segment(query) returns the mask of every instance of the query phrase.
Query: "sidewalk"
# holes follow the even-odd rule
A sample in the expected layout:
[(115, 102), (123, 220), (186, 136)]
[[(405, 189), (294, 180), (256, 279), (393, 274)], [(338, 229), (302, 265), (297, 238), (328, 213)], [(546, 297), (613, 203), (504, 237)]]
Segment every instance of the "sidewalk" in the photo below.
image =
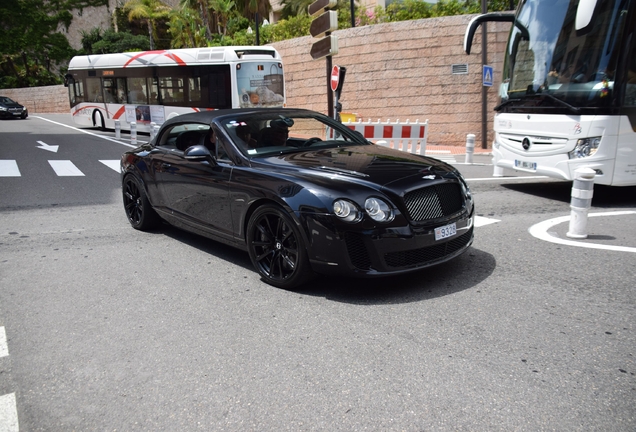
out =
[[(453, 146), (431, 145), (427, 144), (426, 149), (426, 155), (434, 156), (437, 155), (466, 155), (466, 146)], [(492, 149), (483, 149), (479, 146), (476, 145), (474, 149), (474, 154), (485, 155), (489, 155), (492, 153)]]

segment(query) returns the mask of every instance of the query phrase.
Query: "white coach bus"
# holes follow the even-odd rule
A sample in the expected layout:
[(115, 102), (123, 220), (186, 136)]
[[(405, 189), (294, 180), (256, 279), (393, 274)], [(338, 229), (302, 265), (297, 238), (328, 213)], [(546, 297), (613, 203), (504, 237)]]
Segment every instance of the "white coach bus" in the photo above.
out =
[(493, 158), (494, 166), (572, 180), (578, 167), (587, 167), (596, 171), (595, 183), (622, 186), (636, 185), (636, 0), (521, 0), (515, 13), (491, 13), (476, 17), (467, 28), (464, 47), (469, 54), (475, 29), (484, 21), (507, 21), (512, 23), (505, 56), (502, 84), (499, 90), (501, 101), (495, 108)]
[(122, 130), (130, 130), (130, 123), (136, 121), (138, 131), (150, 132), (150, 123), (162, 124), (166, 119), (184, 113), (226, 108), (276, 107), (285, 106), (285, 90), (282, 61), (278, 52), (273, 47), (255, 46), (220, 47), (162, 50), (97, 55), (75, 56), (70, 62), (64, 85), (68, 87), (71, 115), (77, 125), (114, 129), (116, 120), (120, 121)]

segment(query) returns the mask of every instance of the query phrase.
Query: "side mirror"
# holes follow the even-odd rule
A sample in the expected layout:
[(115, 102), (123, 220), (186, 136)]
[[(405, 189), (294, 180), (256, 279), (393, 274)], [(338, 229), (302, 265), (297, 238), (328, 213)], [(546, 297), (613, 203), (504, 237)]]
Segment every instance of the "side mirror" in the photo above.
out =
[(206, 161), (215, 160), (208, 148), (203, 145), (196, 145), (187, 148), (184, 152), (184, 155), (187, 160), (196, 161)]

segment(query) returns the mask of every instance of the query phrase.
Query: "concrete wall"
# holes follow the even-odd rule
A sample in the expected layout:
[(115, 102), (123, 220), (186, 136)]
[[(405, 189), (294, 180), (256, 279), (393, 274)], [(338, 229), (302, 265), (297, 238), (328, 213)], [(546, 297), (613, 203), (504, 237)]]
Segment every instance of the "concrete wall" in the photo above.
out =
[[(476, 135), (476, 145), (481, 146), (481, 105), (482, 79), (481, 56), (481, 31), (476, 35), (471, 56), (463, 53), (463, 37), (467, 25), (473, 16), (455, 16), (366, 26), (336, 31), (339, 41), (339, 54), (333, 57), (333, 63), (348, 68), (341, 100), (343, 111), (357, 113), (365, 120), (430, 120), (428, 143), (432, 145), (465, 145), (466, 135), (472, 133)], [(306, 108), (327, 113), (327, 97), (328, 83), (325, 59), (313, 61), (309, 54), (311, 46), (317, 39), (308, 36), (273, 44), (281, 53), (284, 62), (288, 106)], [(36, 88), (1, 90), (1, 94), (14, 98), (28, 107), (31, 113), (46, 112), (69, 112), (67, 92), (63, 85)], [(494, 67), (495, 75), (494, 86), (488, 90), (488, 143), (492, 142), (493, 108), (497, 102), (497, 91), (501, 76), (504, 49), (509, 27), (508, 23), (489, 23), (488, 44), (488, 63)], [(468, 73), (456, 75), (451, 73), (453, 64), (468, 64)]]

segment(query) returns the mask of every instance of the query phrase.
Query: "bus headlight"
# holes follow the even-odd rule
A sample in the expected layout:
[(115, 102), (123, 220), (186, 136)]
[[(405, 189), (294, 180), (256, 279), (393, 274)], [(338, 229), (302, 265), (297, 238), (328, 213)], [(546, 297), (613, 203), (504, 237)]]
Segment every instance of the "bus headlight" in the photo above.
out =
[(602, 137), (592, 137), (590, 138), (579, 139), (574, 149), (568, 154), (570, 159), (575, 159), (587, 157), (591, 156), (595, 154), (599, 146)]

